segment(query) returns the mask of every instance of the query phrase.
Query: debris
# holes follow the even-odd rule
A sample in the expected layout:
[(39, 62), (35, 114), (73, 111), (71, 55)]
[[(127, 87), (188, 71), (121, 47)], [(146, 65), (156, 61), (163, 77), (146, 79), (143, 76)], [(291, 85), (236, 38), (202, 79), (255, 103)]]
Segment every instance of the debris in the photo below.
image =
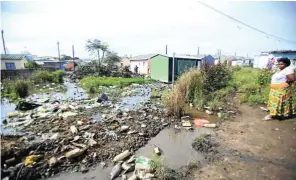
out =
[(136, 158), (135, 159), (135, 155), (134, 155), (130, 157), (130, 159), (125, 162), (128, 163), (128, 164), (134, 162), (135, 162)]
[(222, 116), (223, 115), (219, 112), (218, 114), (217, 112), (218, 117), (221, 118)]
[(120, 132), (124, 132), (128, 130), (129, 128), (129, 126), (121, 126), (120, 131)]
[(115, 166), (114, 166), (110, 174), (110, 180), (112, 180), (119, 176), (120, 173), (122, 169), (121, 168), (121, 163), (119, 163)]
[(141, 123), (141, 127), (144, 128), (148, 125), (142, 124)]
[(122, 180), (127, 180), (127, 176), (126, 175), (122, 175)]
[(75, 136), (73, 140), (73, 142), (78, 141), (79, 140), (81, 136)]
[(26, 166), (34, 164), (41, 158), (39, 157), (43, 157), (40, 155), (31, 155), (27, 156), (24, 162), (25, 167)]
[(161, 154), (160, 150), (157, 146), (153, 145), (155, 146), (154, 151), (155, 154), (160, 155)]
[(206, 124), (210, 124), (208, 123), (210, 122), (204, 119), (201, 119), (197, 118), (195, 119), (194, 120), (194, 126), (197, 127), (202, 127)]
[(5, 160), (5, 163), (8, 164), (15, 162), (16, 158), (15, 160), (15, 157)]
[(34, 109), (42, 105), (39, 104), (31, 103), (23, 101), (20, 101), (17, 105), (15, 109), (18, 110), (24, 110), (22, 111), (30, 110)]
[(59, 137), (59, 133), (57, 133), (53, 134), (50, 138), (51, 140), (55, 140)]
[(135, 169), (138, 170), (143, 170), (147, 173), (152, 172), (153, 170), (152, 164), (152, 160), (146, 157), (142, 156), (141, 156), (137, 158), (136, 161)]
[(268, 109), (264, 107), (260, 107), (261, 110), (268, 112), (269, 110)]
[(138, 178), (138, 176), (137, 175), (133, 175), (127, 180), (137, 180)]
[(108, 99), (107, 95), (103, 93), (97, 100), (98, 103), (102, 103), (103, 102), (108, 101)]
[(130, 153), (129, 150), (127, 150), (118, 155), (114, 157), (113, 162), (116, 162), (121, 161), (128, 157), (129, 155), (130, 157)]
[(75, 149), (70, 151), (65, 154), (65, 157), (69, 159), (72, 158), (79, 156), (83, 154), (85, 150), (83, 149), (77, 148)]
[(75, 116), (79, 113), (69, 111), (68, 112), (64, 112), (63, 114), (60, 115), (64, 118), (67, 118), (71, 116)]
[(182, 119), (180, 120), (190, 120), (190, 116), (184, 116), (180, 118)]
[(48, 162), (49, 166), (52, 167), (56, 165), (57, 163), (58, 162), (56, 157), (53, 157), (49, 159)]
[(215, 128), (216, 126), (216, 124), (205, 124), (202, 126), (210, 128)]
[(279, 131), (279, 128), (275, 128), (276, 131)]
[(82, 125), (84, 123), (81, 121), (77, 121), (77, 125)]
[(204, 111), (206, 112), (206, 114), (210, 115), (214, 114), (212, 111), (208, 110)]
[(185, 127), (191, 127), (191, 125), (190, 121), (186, 120), (188, 121), (182, 120), (182, 126)]
[(96, 145), (97, 143), (95, 140), (91, 139), (88, 141), (89, 146), (91, 146), (92, 147)]
[(77, 128), (76, 127), (72, 125), (70, 128), (70, 129), (73, 134), (77, 134), (78, 132)]
[(126, 170), (125, 171), (125, 173), (133, 170), (133, 166), (132, 165), (128, 165), (125, 163), (122, 164), (122, 169)]
[(136, 134), (138, 132), (134, 130), (130, 130), (132, 131), (128, 131), (127, 134)]
[(77, 147), (85, 148), (87, 146), (83, 144), (80, 144), (72, 142), (71, 144), (72, 144)]

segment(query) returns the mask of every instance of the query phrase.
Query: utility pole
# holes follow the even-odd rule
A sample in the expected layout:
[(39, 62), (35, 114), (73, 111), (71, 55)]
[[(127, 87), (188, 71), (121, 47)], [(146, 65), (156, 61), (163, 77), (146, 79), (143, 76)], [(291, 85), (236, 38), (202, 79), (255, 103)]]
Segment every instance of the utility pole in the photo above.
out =
[(236, 58), (237, 54), (235, 51), (235, 56)]
[(73, 59), (73, 70), (75, 73), (75, 63), (74, 58), (75, 60), (74, 51), (74, 45), (72, 45), (72, 49)]
[(175, 53), (174, 51), (173, 56), (172, 62), (173, 60), (172, 65), (172, 87), (174, 83), (174, 69), (175, 63), (174, 65), (175, 61)]
[(4, 31), (3, 30), (1, 31), (2, 35), (2, 40), (3, 44), (4, 52), (6, 55), (6, 50), (4, 36)]
[(198, 49), (197, 55), (199, 55), (199, 46)]
[(166, 46), (166, 56), (167, 54), (167, 44)]
[(58, 56), (60, 64), (60, 70), (61, 68), (61, 62), (60, 55), (59, 42), (57, 42), (58, 52)]

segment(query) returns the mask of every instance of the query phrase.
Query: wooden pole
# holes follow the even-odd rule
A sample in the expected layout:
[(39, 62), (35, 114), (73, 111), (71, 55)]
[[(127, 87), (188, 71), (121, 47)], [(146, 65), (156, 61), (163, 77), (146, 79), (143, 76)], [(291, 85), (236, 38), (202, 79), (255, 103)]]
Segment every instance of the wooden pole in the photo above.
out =
[(3, 30), (1, 31), (2, 35), (2, 40), (3, 44), (4, 52), (6, 55), (6, 50), (4, 36), (4, 31)]
[(74, 45), (72, 45), (72, 49), (73, 61), (73, 70), (75, 73), (75, 63), (74, 58), (75, 60), (74, 51)]
[(175, 51), (173, 54), (173, 58), (172, 62), (173, 60), (172, 65), (172, 86), (174, 83), (174, 69), (175, 63), (174, 65), (175, 61)]

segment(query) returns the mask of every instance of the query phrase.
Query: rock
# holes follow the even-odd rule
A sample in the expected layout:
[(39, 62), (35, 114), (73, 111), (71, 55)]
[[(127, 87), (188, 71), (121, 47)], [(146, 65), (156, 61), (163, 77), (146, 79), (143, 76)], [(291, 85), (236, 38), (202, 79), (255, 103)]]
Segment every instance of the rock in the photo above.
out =
[(58, 162), (56, 157), (53, 157), (49, 159), (48, 162), (49, 166), (52, 167), (56, 165), (57, 163)]
[(141, 124), (142, 129), (143, 128), (147, 127), (147, 125), (143, 124)]
[(97, 100), (98, 103), (102, 103), (103, 102), (108, 101), (108, 99), (107, 95), (103, 93)]
[(121, 161), (128, 157), (129, 155), (130, 157), (130, 153), (129, 150), (127, 150), (123, 152), (115, 157), (114, 156), (113, 162), (116, 162)]
[(72, 125), (70, 128), (70, 129), (73, 134), (77, 134), (78, 132), (77, 128), (76, 127)]
[(217, 112), (218, 117), (221, 118), (222, 116), (223, 115), (219, 112), (218, 114)]
[(92, 147), (96, 145), (97, 143), (95, 140), (91, 139), (88, 141), (89, 146), (91, 146)]
[(205, 114), (212, 115), (213, 113), (213, 112), (209, 110), (204, 111), (207, 113)]
[(120, 132), (124, 132), (128, 130), (129, 128), (129, 126), (121, 126), (120, 131)]
[(77, 148), (75, 149), (70, 151), (65, 154), (65, 157), (69, 159), (72, 158), (79, 156), (83, 154), (85, 150), (83, 149)]

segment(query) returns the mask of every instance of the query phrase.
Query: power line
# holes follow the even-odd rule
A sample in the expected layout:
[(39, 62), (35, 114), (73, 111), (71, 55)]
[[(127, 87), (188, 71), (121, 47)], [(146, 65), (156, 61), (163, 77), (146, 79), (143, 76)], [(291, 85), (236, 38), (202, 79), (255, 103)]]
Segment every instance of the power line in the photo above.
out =
[(214, 8), (200, 1), (196, 1), (199, 3), (209, 8), (210, 9), (211, 9), (227, 17), (232, 20), (233, 20), (250, 28), (256, 31), (264, 34), (267, 35), (268, 39), (270, 37), (274, 37), (275, 39), (285, 41), (291, 43), (295, 43), (296, 45), (296, 42), (295, 41), (291, 41), (277, 36), (271, 34), (258, 29), (241, 21), (234, 18)]

